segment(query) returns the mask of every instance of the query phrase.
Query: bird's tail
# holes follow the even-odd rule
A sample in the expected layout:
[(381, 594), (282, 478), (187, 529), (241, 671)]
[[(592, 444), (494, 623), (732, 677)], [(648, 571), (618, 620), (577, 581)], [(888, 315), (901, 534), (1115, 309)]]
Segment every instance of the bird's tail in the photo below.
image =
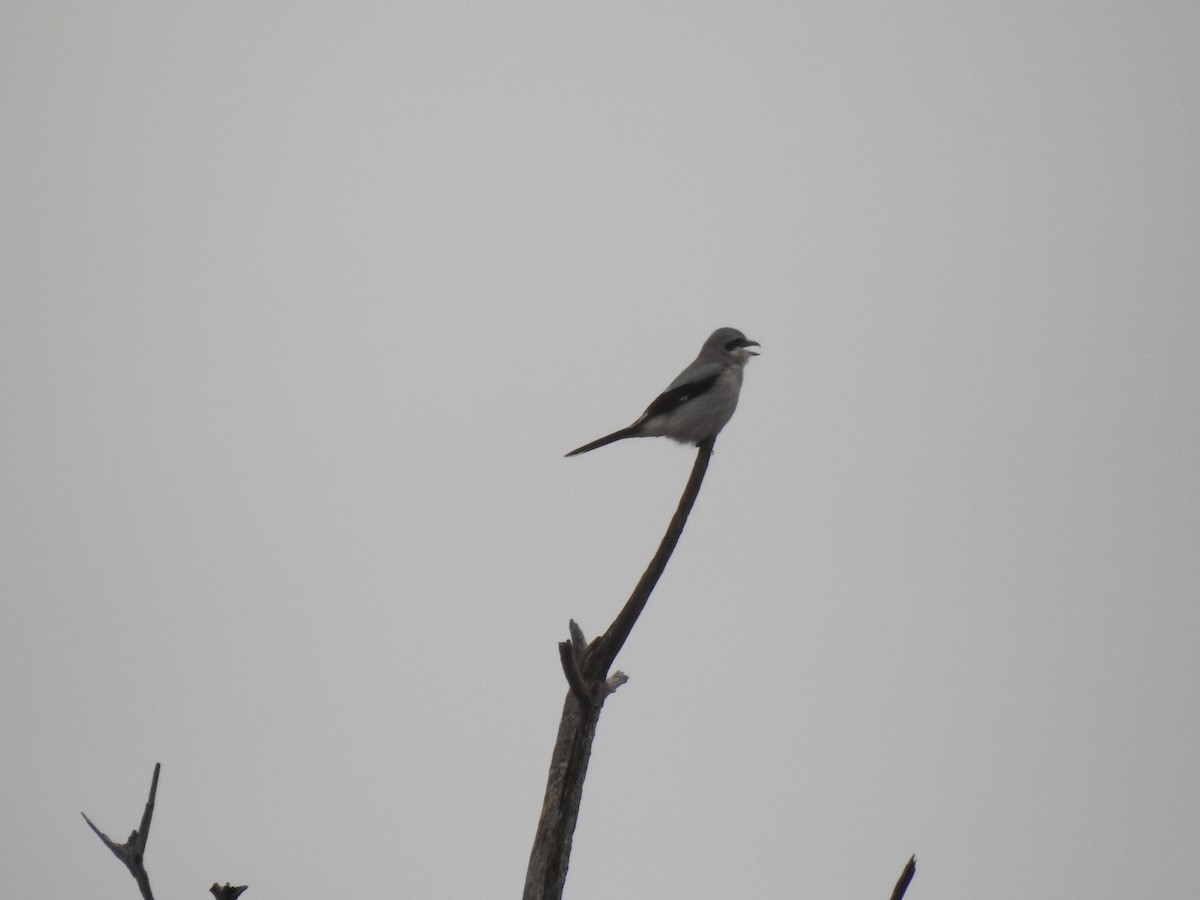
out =
[(617, 431), (586, 444), (571, 451), (564, 455), (567, 457), (582, 454), (622, 439), (639, 436), (637, 429), (633, 425)]

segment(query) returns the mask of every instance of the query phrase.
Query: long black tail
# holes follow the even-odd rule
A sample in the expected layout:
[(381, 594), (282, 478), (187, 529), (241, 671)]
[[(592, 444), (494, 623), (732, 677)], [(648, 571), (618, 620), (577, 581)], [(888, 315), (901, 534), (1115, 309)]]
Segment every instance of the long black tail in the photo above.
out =
[(582, 454), (622, 439), (639, 436), (635, 427), (631, 426), (619, 430), (575, 449), (564, 455), (567, 457)]

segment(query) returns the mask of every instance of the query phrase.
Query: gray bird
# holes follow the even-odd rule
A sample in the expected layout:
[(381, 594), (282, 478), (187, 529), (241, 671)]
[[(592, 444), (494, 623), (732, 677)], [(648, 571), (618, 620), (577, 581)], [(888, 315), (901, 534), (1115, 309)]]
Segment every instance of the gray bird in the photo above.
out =
[(716, 330), (704, 343), (697, 358), (650, 404), (642, 415), (631, 425), (570, 451), (566, 456), (574, 456), (626, 438), (664, 436), (683, 443), (699, 444), (717, 435), (728, 422), (735, 411), (743, 379), (743, 369), (751, 357), (760, 355), (747, 348), (760, 346), (757, 341), (748, 340), (739, 330), (727, 327)]

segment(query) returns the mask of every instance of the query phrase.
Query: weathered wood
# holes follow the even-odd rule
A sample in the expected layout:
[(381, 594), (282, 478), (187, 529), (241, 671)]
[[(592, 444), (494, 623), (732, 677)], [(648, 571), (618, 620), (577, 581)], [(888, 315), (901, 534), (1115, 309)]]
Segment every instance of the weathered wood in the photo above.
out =
[[(154, 900), (144, 859), (154, 809), (161, 764), (156, 762), (154, 769), (149, 795), (139, 828), (131, 832), (127, 841), (119, 844), (113, 841), (95, 825), (85, 813), (81, 813), (87, 824), (116, 857), (127, 867), (137, 883), (144, 900)], [(247, 887), (243, 886), (219, 885), (214, 883), (209, 891), (219, 900), (235, 900)]]
[(85, 813), (81, 813), (86, 822), (102, 841), (129, 870), (135, 879), (144, 900), (154, 900), (144, 862), (144, 856), (152, 818), (161, 764), (156, 762), (148, 800), (145, 807), (139, 829), (133, 831), (126, 842), (119, 844), (113, 841), (96, 827)]
[(588, 644), (574, 620), (570, 624), (570, 640), (559, 643), (560, 661), (569, 687), (551, 761), (543, 807), (531, 854), (523, 895), (524, 900), (560, 900), (565, 883), (573, 837), (598, 718), (605, 699), (629, 679), (620, 671), (608, 673), (658, 582), (678, 542), (702, 484), (715, 442), (711, 439), (699, 445), (693, 469), (675, 513), (656, 552), (624, 606), (605, 633)]
[(523, 896), (524, 900), (555, 900), (561, 898), (570, 856), (571, 846), (600, 706), (593, 704), (584, 705), (571, 691), (566, 697), (554, 749), (545, 793), (542, 813), (530, 858)]

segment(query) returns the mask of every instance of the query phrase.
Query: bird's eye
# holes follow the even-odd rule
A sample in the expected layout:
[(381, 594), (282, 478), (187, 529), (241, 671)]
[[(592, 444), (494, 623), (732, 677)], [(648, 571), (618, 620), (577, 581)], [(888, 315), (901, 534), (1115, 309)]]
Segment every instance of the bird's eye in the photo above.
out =
[(740, 339), (733, 339), (725, 344), (725, 349), (731, 352), (743, 346), (743, 341)]

